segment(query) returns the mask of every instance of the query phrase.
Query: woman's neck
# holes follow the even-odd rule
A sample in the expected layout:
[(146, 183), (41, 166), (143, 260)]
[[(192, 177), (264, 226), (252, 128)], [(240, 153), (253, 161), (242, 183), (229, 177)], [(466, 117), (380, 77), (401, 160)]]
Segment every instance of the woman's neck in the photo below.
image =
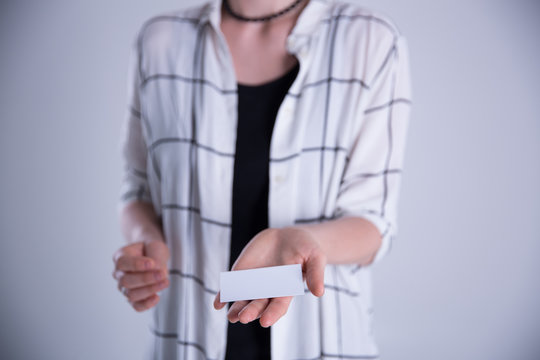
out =
[(285, 8), (291, 4), (295, 0), (226, 0), (232, 9), (237, 13), (243, 16), (248, 17), (260, 17), (272, 14)]

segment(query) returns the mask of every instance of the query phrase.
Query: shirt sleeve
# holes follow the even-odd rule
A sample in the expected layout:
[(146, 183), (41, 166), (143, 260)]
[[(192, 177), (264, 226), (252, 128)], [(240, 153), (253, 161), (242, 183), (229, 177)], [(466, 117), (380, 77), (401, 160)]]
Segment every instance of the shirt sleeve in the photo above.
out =
[(149, 189), (147, 171), (147, 146), (143, 131), (143, 120), (141, 114), (141, 103), (139, 94), (140, 84), (137, 46), (137, 42), (133, 41), (129, 62), (128, 73), (127, 94), (128, 104), (123, 121), (120, 142), (120, 147), (123, 171), (120, 193), (119, 210), (129, 203), (137, 200), (147, 202), (151, 202), (151, 198)]
[(409, 120), (411, 96), (408, 49), (406, 41), (402, 36), (397, 36), (390, 47), (374, 66), (372, 78), (365, 105), (359, 113), (358, 126), (355, 130), (348, 163), (344, 172), (337, 199), (337, 217), (348, 216), (362, 217), (374, 224), (382, 235), (382, 243), (372, 263), (377, 263), (389, 250), (393, 239), (397, 233), (397, 208), (403, 168), (404, 151)]

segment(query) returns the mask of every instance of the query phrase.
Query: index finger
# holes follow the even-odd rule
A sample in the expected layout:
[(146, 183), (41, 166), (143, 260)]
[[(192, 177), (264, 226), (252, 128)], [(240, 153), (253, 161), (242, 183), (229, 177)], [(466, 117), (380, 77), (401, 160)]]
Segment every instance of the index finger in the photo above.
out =
[(324, 274), (326, 263), (325, 257), (321, 254), (315, 254), (308, 259), (305, 264), (306, 282), (308, 288), (315, 296), (319, 297), (324, 294)]
[(139, 256), (135, 256), (123, 255), (118, 258), (116, 262), (116, 269), (124, 271), (145, 271), (153, 269), (155, 266), (155, 261), (149, 257)]

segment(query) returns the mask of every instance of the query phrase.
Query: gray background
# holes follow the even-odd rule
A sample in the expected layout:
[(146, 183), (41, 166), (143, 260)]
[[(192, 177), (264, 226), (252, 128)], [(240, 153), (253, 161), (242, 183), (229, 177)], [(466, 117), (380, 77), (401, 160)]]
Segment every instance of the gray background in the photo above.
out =
[[(409, 39), (415, 103), (409, 136), (400, 210), (400, 235), (390, 255), (375, 269), (376, 333), (384, 359), (473, 359), (477, 360), (540, 359), (540, 262), (540, 192), (537, 188), (540, 183), (540, 3), (536, 0), (409, 0), (372, 0), (361, 2), (390, 15)], [(119, 294), (112, 279), (111, 254), (122, 244), (116, 208), (120, 176), (118, 141), (121, 121), (127, 108), (126, 81), (129, 45), (140, 24), (151, 15), (188, 5), (194, 1), (41, 1), (2, 1), (0, 7), (0, 237), (0, 355), (1, 359), (141, 359), (148, 336), (147, 323), (149, 314), (136, 314)]]

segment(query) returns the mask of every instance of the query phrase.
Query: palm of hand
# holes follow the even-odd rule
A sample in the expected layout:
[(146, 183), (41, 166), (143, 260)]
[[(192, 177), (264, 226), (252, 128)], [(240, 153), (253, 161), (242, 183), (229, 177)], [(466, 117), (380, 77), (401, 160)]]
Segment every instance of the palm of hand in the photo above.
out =
[[(324, 268), (326, 264), (326, 259), (315, 237), (309, 232), (304, 229), (294, 228), (286, 228), (282, 229), (268, 229), (261, 232), (248, 243), (234, 264), (232, 270), (239, 270), (271, 266), (295, 264), (301, 264), (304, 278), (310, 291), (317, 296), (322, 296), (324, 289)], [(233, 303), (230, 308), (228, 314), (229, 321), (247, 323), (257, 319), (263, 327), (271, 326), (285, 314), (293, 297), (279, 297), (279, 298), (238, 301)], [(219, 292), (214, 302), (214, 307), (221, 310), (226, 304), (219, 302)]]

